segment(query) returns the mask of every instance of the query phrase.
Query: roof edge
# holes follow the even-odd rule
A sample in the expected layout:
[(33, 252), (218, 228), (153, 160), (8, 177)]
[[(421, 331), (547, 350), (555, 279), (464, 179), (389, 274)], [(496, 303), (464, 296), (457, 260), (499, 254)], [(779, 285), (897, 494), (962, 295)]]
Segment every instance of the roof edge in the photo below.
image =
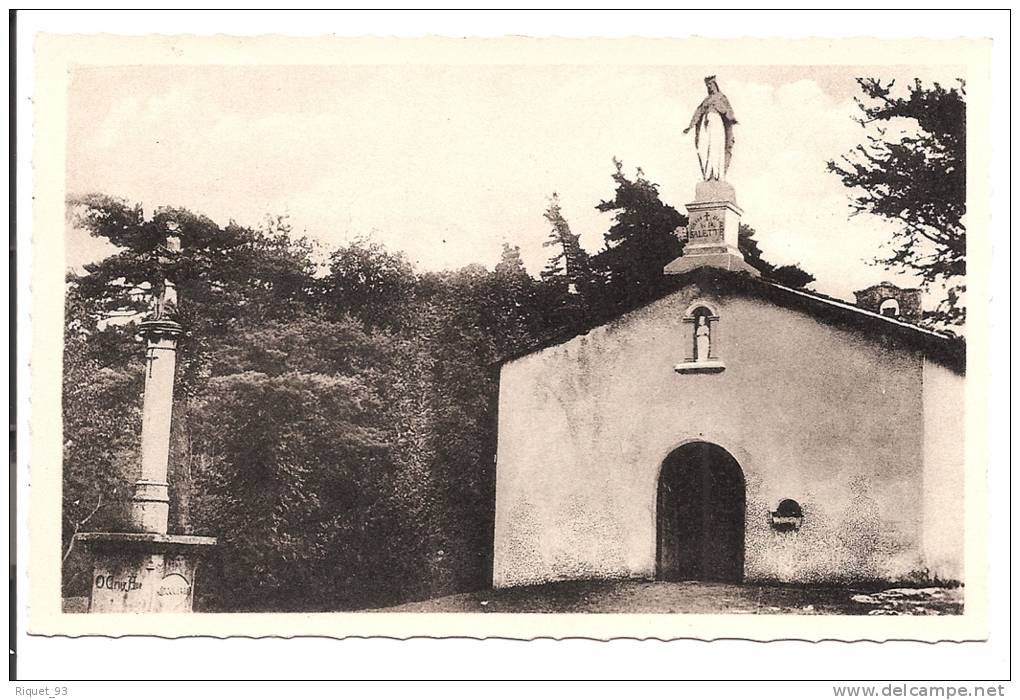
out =
[(527, 347), (496, 360), (492, 364), (499, 366), (566, 342), (666, 298), (694, 282), (705, 282), (719, 286), (718, 293), (742, 292), (766, 297), (785, 306), (811, 306), (824, 312), (812, 314), (823, 322), (838, 326), (852, 326), (889, 333), (935, 360), (962, 374), (966, 365), (966, 342), (963, 338), (949, 335), (862, 308), (851, 303), (809, 291), (789, 287), (741, 272), (704, 267), (681, 274), (665, 278), (661, 287), (647, 297), (617, 306), (603, 314), (580, 320), (577, 324), (552, 333)]

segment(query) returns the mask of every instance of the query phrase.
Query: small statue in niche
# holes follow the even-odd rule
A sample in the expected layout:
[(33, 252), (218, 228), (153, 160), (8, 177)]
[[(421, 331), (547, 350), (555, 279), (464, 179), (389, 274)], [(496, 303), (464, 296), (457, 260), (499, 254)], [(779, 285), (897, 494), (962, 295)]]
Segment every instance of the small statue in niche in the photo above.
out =
[(707, 316), (699, 314), (695, 332), (695, 361), (705, 361), (709, 359), (711, 340), (710, 336), (711, 332), (709, 322)]

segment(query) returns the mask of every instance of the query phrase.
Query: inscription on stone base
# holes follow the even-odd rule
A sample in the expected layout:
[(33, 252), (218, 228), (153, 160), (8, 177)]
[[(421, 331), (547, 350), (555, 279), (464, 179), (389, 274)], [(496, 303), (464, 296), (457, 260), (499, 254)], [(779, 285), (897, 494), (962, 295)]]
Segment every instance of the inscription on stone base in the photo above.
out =
[(683, 230), (689, 241), (717, 241), (722, 242), (724, 239), (724, 222), (722, 218), (714, 213), (707, 212), (695, 217), (694, 216), (692, 222)]
[(156, 592), (156, 606), (157, 612), (190, 612), (192, 607), (192, 586), (188, 578), (178, 573), (172, 573), (163, 577)]
[(152, 554), (136, 553), (99, 553), (95, 558), (89, 612), (190, 612), (192, 605), (194, 563), (178, 562), (169, 570), (170, 558), (161, 553)]
[(192, 536), (159, 535), (139, 533), (85, 533), (79, 536), (89, 548), (93, 557), (93, 576), (88, 611), (99, 613), (142, 613), (161, 612), (182, 613), (191, 612), (193, 607), (195, 573), (200, 550), (215, 543), (215, 539)]

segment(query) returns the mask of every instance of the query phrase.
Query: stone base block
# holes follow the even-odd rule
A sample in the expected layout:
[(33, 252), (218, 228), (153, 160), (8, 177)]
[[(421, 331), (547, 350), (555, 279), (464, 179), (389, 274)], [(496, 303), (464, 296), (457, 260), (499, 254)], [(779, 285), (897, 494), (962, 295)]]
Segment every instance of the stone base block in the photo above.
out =
[(701, 254), (694, 253), (690, 254), (686, 253), (670, 263), (663, 269), (664, 274), (682, 274), (694, 269), (707, 266), (735, 271), (741, 271), (756, 277), (760, 276), (760, 272), (745, 261), (740, 253), (727, 252), (708, 252)]
[(695, 202), (728, 202), (736, 204), (735, 191), (732, 185), (724, 181), (718, 180), (712, 180), (708, 181), (701, 181), (696, 186)]
[(195, 572), (202, 550), (216, 544), (216, 539), (209, 537), (139, 533), (81, 533), (77, 538), (88, 548), (93, 560), (93, 573), (88, 612), (132, 613), (141, 612), (191, 612), (193, 608)]

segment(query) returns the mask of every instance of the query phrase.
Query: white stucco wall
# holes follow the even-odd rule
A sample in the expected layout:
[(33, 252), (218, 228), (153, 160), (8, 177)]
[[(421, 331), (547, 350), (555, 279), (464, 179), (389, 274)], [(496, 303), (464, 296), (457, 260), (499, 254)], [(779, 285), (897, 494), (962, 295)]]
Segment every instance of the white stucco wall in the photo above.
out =
[[(819, 322), (811, 316), (748, 297), (716, 298), (692, 286), (581, 336), (505, 364), (501, 374), (493, 579), (496, 587), (577, 578), (655, 576), (656, 494), (660, 464), (669, 452), (687, 441), (703, 439), (724, 447), (739, 461), (747, 482), (745, 577), (749, 579), (806, 580), (904, 576), (922, 567), (922, 543), (935, 544), (922, 536), (925, 503), (942, 497), (923, 489), (925, 407), (922, 400), (922, 358), (913, 352)], [(721, 317), (714, 339), (727, 369), (718, 374), (677, 374), (673, 366), (684, 359), (683, 314), (695, 299), (708, 302)], [(769, 526), (768, 515), (783, 497), (797, 499), (805, 510), (804, 526), (796, 533), (776, 533)]]
[(924, 537), (923, 542), (924, 564), (930, 575), (949, 580), (963, 580), (965, 489), (965, 411), (964, 377), (936, 363), (925, 360), (923, 367), (924, 393)]

